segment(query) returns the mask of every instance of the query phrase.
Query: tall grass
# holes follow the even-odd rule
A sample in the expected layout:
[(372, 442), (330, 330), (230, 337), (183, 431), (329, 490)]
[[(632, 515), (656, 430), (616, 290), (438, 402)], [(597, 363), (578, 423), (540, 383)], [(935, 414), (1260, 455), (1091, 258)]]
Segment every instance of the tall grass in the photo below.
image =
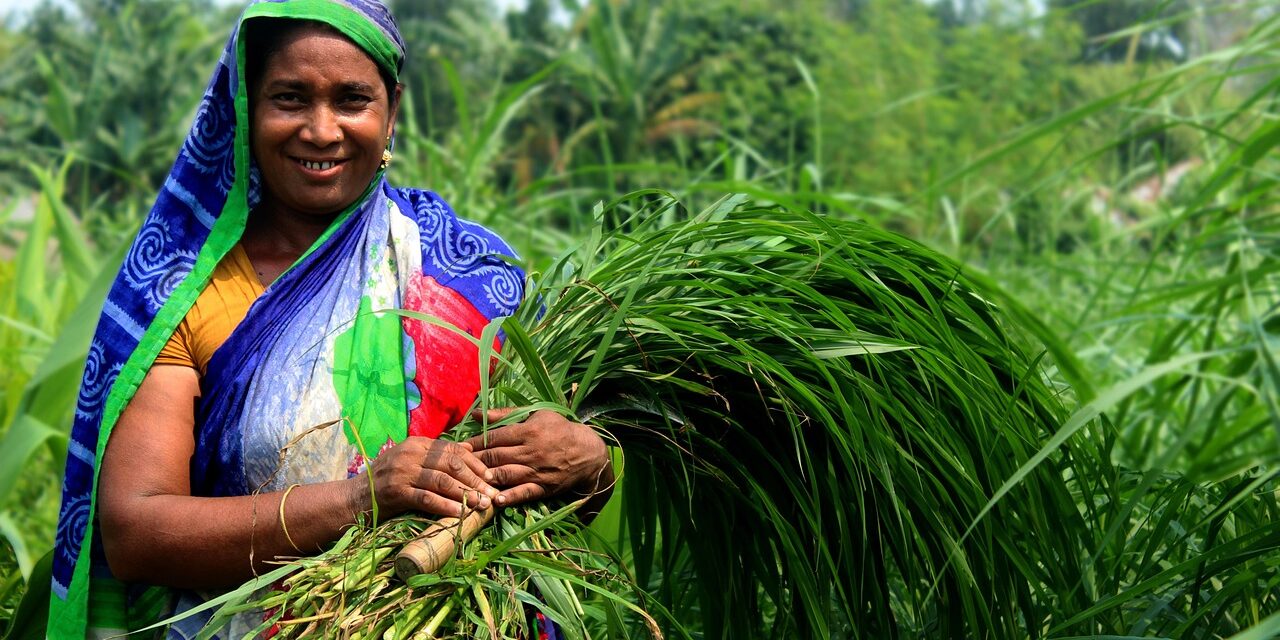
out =
[(73, 157), (60, 197), (75, 209), (91, 237), (118, 242), (152, 199), (174, 159), (204, 86), (204, 76), (219, 52), (225, 34), (210, 28), (217, 16), (227, 16), (190, 0), (138, 0), (130, 2), (78, 2), (75, 10), (86, 17), (79, 21), (64, 18), (67, 9), (49, 3), (35, 12), (32, 24), (10, 54), (0, 59), (0, 92), (5, 96), (0, 141), (0, 185), (33, 184), (26, 165), (56, 166)]
[[(699, 618), (707, 636), (876, 637), (923, 634), (959, 636), (982, 628), (1002, 637), (1024, 633), (1018, 618), (1041, 619), (1031, 594), (1047, 580), (1072, 583), (1080, 527), (1052, 529), (1078, 518), (1062, 471), (1030, 472), (1017, 491), (1018, 512), (1003, 505), (968, 538), (963, 534), (994, 490), (1028, 458), (1062, 411), (1033, 364), (960, 268), (922, 247), (864, 225), (831, 221), (787, 209), (743, 206), (739, 196), (691, 220), (604, 243), (596, 264), (571, 281), (532, 336), (548, 369), (548, 388), (574, 390), (569, 403), (607, 426), (627, 453), (625, 532), (639, 578), (652, 581), (666, 606)], [(1053, 565), (1059, 576), (1041, 576), (1036, 565)], [(1010, 531), (1038, 531), (1019, 542)]]
[[(1110, 502), (1122, 506), (1117, 518), (1098, 518), (1093, 526), (1104, 535), (1091, 560), (1104, 587), (1115, 592), (1067, 621), (1089, 615), (1122, 616), (1128, 607), (1144, 614), (1126, 633), (1181, 638), (1224, 634), (1262, 623), (1251, 638), (1276, 633), (1276, 559), (1278, 427), (1275, 318), (1280, 306), (1276, 234), (1280, 213), (1275, 195), (1277, 130), (1272, 117), (1278, 99), (1274, 55), (1280, 21), (1274, 18), (1257, 23), (1237, 47), (1194, 60), (1153, 78), (1153, 89), (1122, 99), (1146, 129), (1195, 129), (1203, 134), (1198, 147), (1206, 167), (1172, 194), (1118, 225), (1108, 222), (1072, 239), (1069, 253), (1059, 251), (1061, 236), (1048, 238), (1035, 253), (989, 254), (981, 260), (1040, 311), (1061, 351), (1073, 352), (1090, 379), (1078, 380), (1062, 371), (1082, 401), (1097, 397), (1095, 389), (1143, 378), (1143, 373), (1163, 367), (1164, 375), (1147, 379), (1104, 413), (1106, 432), (1097, 456), (1114, 464)], [(1257, 87), (1225, 111), (1183, 116), (1161, 110), (1164, 95), (1206, 86), (1221, 92), (1231, 84)], [(1079, 112), (1018, 138), (1069, 133)], [(1061, 177), (1033, 188), (1032, 194), (1063, 188)], [(1214, 578), (1212, 571), (1243, 560), (1242, 569)], [(1064, 202), (1055, 213), (1065, 222), (1074, 213)], [(1154, 596), (1162, 582), (1176, 587), (1164, 597)], [(1156, 539), (1168, 541), (1166, 553), (1153, 552)], [(1125, 554), (1128, 544), (1144, 551)]]
[[(87, 294), (100, 269), (82, 234), (81, 227), (61, 200), (69, 163), (52, 173), (33, 166), (31, 170), (45, 187), (37, 196), (32, 219), (27, 224), (7, 224), (3, 231), (17, 249), (13, 261), (7, 262), (0, 286), (0, 539), (6, 543), (0, 558), (5, 577), (0, 582), (0, 607), (11, 606), (51, 544), (60, 490), (58, 479), (65, 457), (71, 416), (98, 306), (105, 296), (105, 282), (97, 285), (102, 295)], [(49, 246), (53, 243), (59, 248), (50, 260)]]
[(1174, 472), (1147, 473), (1111, 462), (1111, 413), (1211, 354), (1191, 354), (1153, 365), (1110, 387), (1070, 414), (1040, 374), (1041, 358), (1028, 356), (1026, 336), (1002, 318), (1011, 296), (926, 248), (863, 224), (838, 222), (783, 208), (749, 206), (738, 196), (684, 223), (610, 238), (548, 268), (550, 308), (528, 338), (508, 332), (526, 364), (522, 383), (500, 388), (503, 402), (525, 404), (540, 399), (566, 404), (609, 430), (627, 453), (621, 545), (636, 570), (677, 618), (709, 637), (1055, 637), (1096, 634), (1216, 637), (1245, 629), (1277, 607), (1277, 475), (1255, 467), (1215, 483), (1196, 482)]

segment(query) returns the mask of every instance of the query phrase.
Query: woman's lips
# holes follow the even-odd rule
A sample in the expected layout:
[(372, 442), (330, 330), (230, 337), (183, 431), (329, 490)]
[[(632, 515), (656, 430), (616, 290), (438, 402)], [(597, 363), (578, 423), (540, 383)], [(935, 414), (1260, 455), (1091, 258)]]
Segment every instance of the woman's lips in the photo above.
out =
[(318, 179), (330, 178), (335, 176), (341, 172), (342, 168), (346, 161), (341, 159), (331, 160), (309, 160), (298, 158), (292, 158), (305, 175)]

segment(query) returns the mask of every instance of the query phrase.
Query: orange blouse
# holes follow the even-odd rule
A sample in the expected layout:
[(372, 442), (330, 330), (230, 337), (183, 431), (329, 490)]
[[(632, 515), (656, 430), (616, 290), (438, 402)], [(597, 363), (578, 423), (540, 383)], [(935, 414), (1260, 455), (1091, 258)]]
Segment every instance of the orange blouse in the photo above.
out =
[(215, 269), (208, 284), (154, 361), (158, 365), (177, 365), (195, 368), (203, 378), (213, 353), (226, 341), (230, 334), (246, 316), (249, 308), (265, 290), (241, 244), (236, 244)]

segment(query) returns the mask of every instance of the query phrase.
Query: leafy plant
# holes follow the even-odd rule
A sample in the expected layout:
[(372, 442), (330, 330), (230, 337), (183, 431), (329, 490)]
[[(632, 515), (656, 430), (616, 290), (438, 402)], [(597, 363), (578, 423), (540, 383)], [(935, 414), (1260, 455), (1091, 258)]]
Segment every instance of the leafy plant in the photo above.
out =
[(52, 546), (59, 491), (58, 479), (67, 454), (68, 434), (90, 338), (115, 269), (123, 257), (124, 246), (103, 257), (91, 249), (81, 227), (62, 200), (72, 159), (66, 160), (56, 171), (28, 167), (42, 188), (31, 221), (13, 226), (14, 235), (22, 238), (10, 278), (0, 280), (0, 406), (0, 539), (4, 552), (0, 560), (0, 607), (15, 606), (25, 583), (38, 573), (39, 560)]
[[(172, 162), (203, 88), (202, 77), (216, 60), (224, 36), (207, 28), (210, 15), (196, 11), (197, 3), (145, 0), (132, 2), (80, 2), (77, 9), (85, 18), (69, 20), (63, 9), (49, 4), (36, 11), (13, 54), (0, 62), (0, 112), (5, 126), (0, 132), (0, 179), (38, 187), (28, 180), (26, 164), (52, 165), (73, 157), (78, 160), (69, 170), (65, 194), (61, 194), (91, 227), (94, 237), (106, 232), (117, 243), (122, 228), (128, 228), (150, 202)], [(104, 200), (111, 203), (108, 213), (120, 212), (124, 220), (91, 220), (87, 214)]]
[(408, 576), (399, 573), (397, 553), (414, 540), (432, 540), (432, 536), (461, 536), (457, 530), (433, 529), (432, 520), (408, 515), (380, 524), (364, 524), (352, 528), (328, 551), (316, 557), (297, 560), (201, 606), (215, 611), (200, 637), (213, 637), (238, 613), (264, 611), (264, 620), (252, 636), (272, 630), (281, 638), (423, 638), (447, 636), (502, 638), (527, 638), (540, 632), (533, 616), (551, 621), (571, 637), (600, 635), (623, 628), (624, 621), (657, 630), (653, 618), (630, 600), (636, 599), (612, 559), (586, 549), (578, 528), (568, 519), (579, 505), (574, 502), (553, 512), (545, 506), (507, 510), (473, 540), (455, 538), (456, 549), (437, 572)]

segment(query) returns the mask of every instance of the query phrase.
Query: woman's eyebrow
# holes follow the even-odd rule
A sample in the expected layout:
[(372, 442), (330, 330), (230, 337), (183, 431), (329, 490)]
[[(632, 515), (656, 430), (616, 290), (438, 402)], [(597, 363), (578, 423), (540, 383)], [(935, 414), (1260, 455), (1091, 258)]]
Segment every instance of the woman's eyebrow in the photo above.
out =
[[(309, 83), (298, 79), (278, 78), (269, 82), (264, 86), (264, 90), (271, 91), (281, 90), (298, 91), (305, 91), (313, 88)], [(336, 88), (340, 93), (374, 93), (374, 87), (371, 83), (360, 81), (351, 81), (338, 84)]]
[(360, 81), (355, 81), (340, 84), (340, 89), (344, 92), (367, 93), (373, 92), (374, 88), (372, 84)]
[(267, 90), (282, 90), (302, 91), (308, 88), (308, 84), (300, 80), (286, 79), (277, 79), (268, 83), (265, 88)]

